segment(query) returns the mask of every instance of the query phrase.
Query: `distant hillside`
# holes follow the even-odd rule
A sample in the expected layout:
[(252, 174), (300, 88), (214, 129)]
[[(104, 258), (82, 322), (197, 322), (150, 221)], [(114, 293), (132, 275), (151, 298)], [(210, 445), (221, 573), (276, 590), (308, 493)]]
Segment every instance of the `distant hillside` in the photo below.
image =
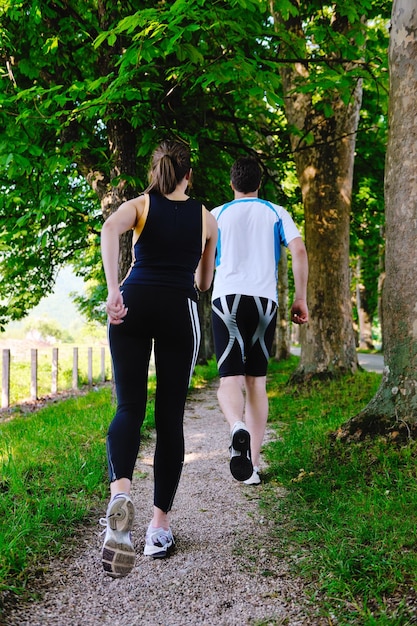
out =
[(74, 275), (70, 268), (64, 268), (59, 272), (54, 291), (52, 294), (44, 298), (29, 314), (22, 322), (10, 324), (9, 327), (24, 326), (30, 318), (35, 318), (46, 317), (55, 321), (65, 330), (81, 326), (85, 323), (85, 319), (78, 311), (70, 296), (71, 292), (83, 293), (84, 289), (84, 284), (82, 280)]
[(77, 320), (84, 324), (84, 320), (78, 311), (70, 296), (70, 293), (83, 293), (84, 289), (84, 284), (82, 280), (74, 275), (70, 268), (65, 268), (58, 274), (56, 285), (53, 293), (42, 300), (37, 307), (32, 310), (30, 315), (40, 317), (45, 315), (57, 321), (62, 327), (67, 328)]

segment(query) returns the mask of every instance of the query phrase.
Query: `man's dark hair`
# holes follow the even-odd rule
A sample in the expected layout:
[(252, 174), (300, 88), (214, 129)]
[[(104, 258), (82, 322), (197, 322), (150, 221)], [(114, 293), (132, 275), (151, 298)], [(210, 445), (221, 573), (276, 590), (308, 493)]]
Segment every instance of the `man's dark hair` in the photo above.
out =
[(257, 160), (252, 157), (241, 157), (232, 165), (230, 175), (233, 186), (236, 190), (242, 193), (248, 193), (256, 191), (260, 185), (262, 172)]

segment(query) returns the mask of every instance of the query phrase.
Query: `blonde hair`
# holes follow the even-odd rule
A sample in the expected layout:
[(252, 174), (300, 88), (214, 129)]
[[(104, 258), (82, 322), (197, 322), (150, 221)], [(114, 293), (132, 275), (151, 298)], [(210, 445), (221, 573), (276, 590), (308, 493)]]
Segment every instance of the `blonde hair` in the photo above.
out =
[(178, 184), (190, 170), (191, 166), (190, 151), (186, 144), (176, 141), (163, 141), (154, 152), (151, 163), (151, 167), (148, 175), (149, 185), (145, 192), (155, 191), (163, 195), (169, 194), (173, 192)]

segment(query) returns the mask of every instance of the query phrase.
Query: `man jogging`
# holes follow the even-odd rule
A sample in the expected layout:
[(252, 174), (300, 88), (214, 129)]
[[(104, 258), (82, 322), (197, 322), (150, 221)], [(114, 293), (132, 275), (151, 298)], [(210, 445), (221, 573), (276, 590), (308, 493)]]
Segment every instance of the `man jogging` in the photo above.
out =
[(298, 325), (308, 323), (308, 309), (306, 299), (308, 264), (306, 248), (294, 221), (284, 208), (257, 197), (261, 179), (261, 170), (257, 161), (250, 157), (241, 157), (231, 167), (231, 186), (234, 192), (234, 200), (216, 208), (212, 212), (218, 223), (219, 233), (216, 257), (216, 268), (212, 299), (212, 316), (216, 355), (220, 379), (220, 383), (217, 395), (221, 409), (231, 429), (230, 468), (234, 478), (247, 484), (260, 484), (259, 472), (260, 453), (268, 416), (268, 400), (266, 390), (267, 367), (275, 331), (277, 314), (277, 271), (281, 245), (288, 247), (292, 257), (292, 267), (295, 285), (295, 298), (291, 308), (291, 320)]

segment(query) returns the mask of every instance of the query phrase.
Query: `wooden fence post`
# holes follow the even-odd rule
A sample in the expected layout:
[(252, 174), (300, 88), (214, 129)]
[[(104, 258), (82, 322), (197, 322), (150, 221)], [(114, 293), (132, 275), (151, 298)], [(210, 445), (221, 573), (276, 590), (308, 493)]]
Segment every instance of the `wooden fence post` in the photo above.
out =
[(2, 409), (8, 408), (10, 403), (10, 349), (3, 349), (2, 352)]
[(37, 349), (31, 349), (31, 381), (30, 385), (31, 393), (31, 400), (36, 402), (38, 395), (37, 369), (38, 361), (38, 353)]
[[(9, 348), (3, 348), (2, 353), (1, 403), (1, 409), (7, 409), (10, 407), (11, 379), (12, 374), (11, 351)], [(33, 403), (38, 400), (39, 388), (39, 350), (33, 347), (30, 351), (31, 356), (30, 375), (30, 399)], [(55, 395), (58, 393), (59, 373), (59, 350), (56, 346), (52, 351), (51, 376), (51, 395)], [(79, 348), (74, 346), (73, 351), (72, 380), (72, 389), (79, 390)], [(94, 361), (93, 354), (94, 348), (88, 347), (88, 384), (93, 385)], [(101, 371), (100, 376), (101, 382), (105, 383), (107, 379), (106, 374), (106, 348), (101, 347)], [(111, 372), (109, 380), (113, 379), (113, 371), (111, 362)], [(25, 400), (19, 396), (17, 402)]]
[(58, 348), (53, 348), (52, 353), (52, 369), (51, 373), (52, 375), (51, 388), (51, 392), (52, 394), (56, 394), (58, 390)]
[(105, 349), (103, 346), (101, 349), (101, 381), (104, 383), (106, 380), (105, 359)]
[(73, 349), (73, 362), (72, 381), (72, 385), (73, 389), (78, 389), (78, 348), (76, 347), (74, 348)]
[(88, 384), (92, 386), (93, 378), (93, 351), (91, 347), (89, 347), (88, 350)]

